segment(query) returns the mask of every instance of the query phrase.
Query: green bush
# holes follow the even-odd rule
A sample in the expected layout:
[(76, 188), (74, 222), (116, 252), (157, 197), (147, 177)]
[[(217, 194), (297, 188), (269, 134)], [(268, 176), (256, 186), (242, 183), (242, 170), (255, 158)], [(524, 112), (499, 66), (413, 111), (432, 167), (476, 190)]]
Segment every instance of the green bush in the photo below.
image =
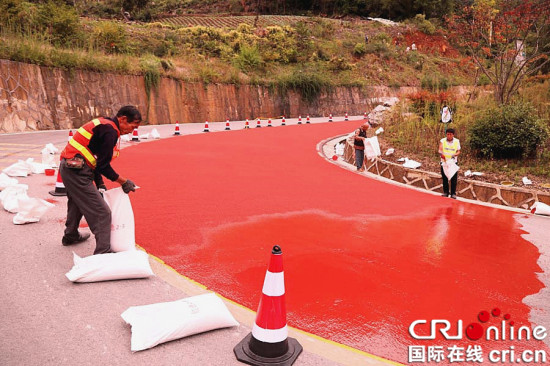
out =
[(412, 21), (418, 28), (418, 29), (424, 33), (429, 35), (433, 35), (435, 33), (436, 29), (436, 28), (430, 21), (425, 18), (425, 15), (421, 14), (417, 14), (413, 20)]
[(127, 49), (126, 38), (127, 38), (125, 28), (117, 22), (107, 21), (105, 22), (99, 22), (95, 24), (91, 33), (90, 40), (94, 47), (107, 53), (122, 53)]
[(239, 53), (235, 56), (234, 61), (236, 66), (243, 71), (249, 71), (258, 67), (262, 64), (262, 60), (259, 51), (257, 47), (254, 47), (243, 45), (240, 49)]
[(83, 36), (81, 29), (79, 16), (73, 7), (71, 7), (60, 1), (54, 1), (51, 0), (46, 3), (39, 6), (37, 17), (37, 26), (48, 34), (50, 37), (52, 44), (56, 45), (71, 46), (82, 40)]
[(331, 84), (329, 80), (319, 74), (303, 72), (302, 70), (297, 70), (290, 75), (282, 77), (277, 81), (278, 85), (277, 85), (282, 93), (286, 93), (288, 89), (299, 93), (303, 101), (310, 103), (317, 99), (323, 91), (327, 91), (331, 88)]
[(359, 57), (363, 56), (366, 52), (366, 47), (364, 43), (356, 43), (354, 47), (353, 53), (354, 55)]
[(490, 109), (476, 122), (469, 129), (469, 146), (480, 155), (485, 157), (496, 158), (524, 158), (534, 156), (538, 147), (542, 146), (547, 140), (549, 136), (549, 132), (542, 120), (538, 119), (536, 112), (531, 105), (516, 103)]

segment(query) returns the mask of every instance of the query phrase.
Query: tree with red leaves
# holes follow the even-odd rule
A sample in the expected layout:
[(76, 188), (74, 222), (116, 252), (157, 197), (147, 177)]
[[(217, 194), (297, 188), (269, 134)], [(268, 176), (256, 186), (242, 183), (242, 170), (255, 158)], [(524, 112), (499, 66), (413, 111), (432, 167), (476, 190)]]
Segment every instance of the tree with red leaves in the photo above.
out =
[(508, 104), (526, 78), (537, 73), (543, 66), (549, 62), (550, 46), (547, 42), (550, 31), (550, 1), (546, 0), (473, 0), (457, 14), (449, 18), (449, 28), (452, 32), (451, 38), (460, 45), (466, 48), (477, 66), (489, 79), (495, 88), (495, 99), (502, 104)]

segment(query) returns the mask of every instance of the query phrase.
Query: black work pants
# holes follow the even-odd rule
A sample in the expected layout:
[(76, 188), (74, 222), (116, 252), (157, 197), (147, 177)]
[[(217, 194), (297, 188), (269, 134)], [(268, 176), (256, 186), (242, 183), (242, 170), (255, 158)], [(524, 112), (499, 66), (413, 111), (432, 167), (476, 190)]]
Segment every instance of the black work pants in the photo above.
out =
[[(449, 193), (449, 180), (446, 176), (444, 172), (443, 167), (441, 167), (441, 173), (443, 184), (443, 189), (444, 193), (448, 195)], [(456, 191), (458, 176), (458, 172), (454, 174), (454, 176), (450, 179), (451, 185), (451, 189), (450, 194), (452, 195), (456, 195)]]
[(81, 218), (84, 216), (96, 240), (96, 247), (94, 254), (110, 253), (111, 249), (110, 239), (111, 229), (111, 211), (107, 204), (93, 183), (94, 179), (94, 173), (92, 169), (86, 165), (81, 169), (72, 169), (67, 167), (65, 159), (62, 159), (60, 165), (60, 174), (67, 192), (68, 197), (66, 226), (64, 234), (67, 239), (75, 239), (79, 237), (78, 229)]

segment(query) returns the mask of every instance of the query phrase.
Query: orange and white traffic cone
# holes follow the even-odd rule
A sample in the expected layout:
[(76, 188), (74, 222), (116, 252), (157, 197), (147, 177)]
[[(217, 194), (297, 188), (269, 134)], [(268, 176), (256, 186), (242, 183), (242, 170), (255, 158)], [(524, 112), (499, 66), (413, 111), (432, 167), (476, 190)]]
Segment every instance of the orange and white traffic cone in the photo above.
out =
[(348, 114), (346, 111), (345, 116), (345, 121), (346, 121), (350, 120), (348, 118)]
[(333, 117), (331, 113), (330, 112), (328, 122), (333, 122)]
[(249, 120), (247, 119), (246, 118), (245, 125), (244, 129), (249, 129)]
[(64, 185), (60, 174), (58, 169), (57, 176), (55, 186), (55, 190), (51, 191), (49, 191), (49, 194), (53, 196), (65, 196), (67, 195), (65, 186)]
[(269, 120), (268, 118), (268, 122), (267, 127), (272, 127), (272, 124), (270, 123), (272, 123), (270, 118)]
[(310, 117), (311, 116), (307, 115), (306, 120), (306, 124), (310, 124)]
[(208, 122), (206, 119), (203, 132), (210, 132), (209, 129)]
[(225, 130), (231, 130), (230, 126), (229, 119), (226, 119), (226, 123)]
[(251, 331), (234, 349), (237, 360), (252, 365), (292, 365), (303, 349), (296, 339), (288, 337), (288, 329), (286, 321), (285, 292), (282, 253), (280, 246), (273, 246), (269, 266), (265, 278), (262, 293), (255, 322)]
[(364, 119), (367, 119), (367, 112), (364, 112)]
[(282, 116), (282, 121), (281, 126), (286, 126), (285, 117), (286, 116)]
[(302, 121), (301, 114), (298, 118), (298, 123), (296, 124), (302, 124)]
[(69, 141), (73, 138), (73, 134), (72, 130), (69, 130), (68, 141)]
[(134, 128), (132, 133), (132, 137), (131, 141), (135, 142), (139, 142), (139, 137), (137, 128)]
[(261, 127), (260, 117), (259, 119), (258, 117), (257, 122), (256, 128), (261, 128), (262, 126)]
[(176, 120), (174, 135), (180, 135), (180, 133), (179, 122), (177, 121)]

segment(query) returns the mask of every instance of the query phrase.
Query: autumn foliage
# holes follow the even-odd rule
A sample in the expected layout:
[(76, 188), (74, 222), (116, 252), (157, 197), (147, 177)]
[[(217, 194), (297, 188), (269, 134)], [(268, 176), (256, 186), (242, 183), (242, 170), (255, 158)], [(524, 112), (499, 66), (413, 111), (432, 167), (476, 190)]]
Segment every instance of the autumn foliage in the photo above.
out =
[(525, 0), (521, 1), (499, 0), (475, 0), (470, 5), (466, 6), (457, 14), (448, 19), (448, 24), (453, 42), (461, 46), (467, 48), (473, 60), (481, 72), (486, 75), (495, 88), (495, 97), (500, 103), (507, 104), (511, 99), (525, 79), (537, 73), (549, 60), (550, 49), (545, 44), (550, 34), (550, 2), (546, 0)]

